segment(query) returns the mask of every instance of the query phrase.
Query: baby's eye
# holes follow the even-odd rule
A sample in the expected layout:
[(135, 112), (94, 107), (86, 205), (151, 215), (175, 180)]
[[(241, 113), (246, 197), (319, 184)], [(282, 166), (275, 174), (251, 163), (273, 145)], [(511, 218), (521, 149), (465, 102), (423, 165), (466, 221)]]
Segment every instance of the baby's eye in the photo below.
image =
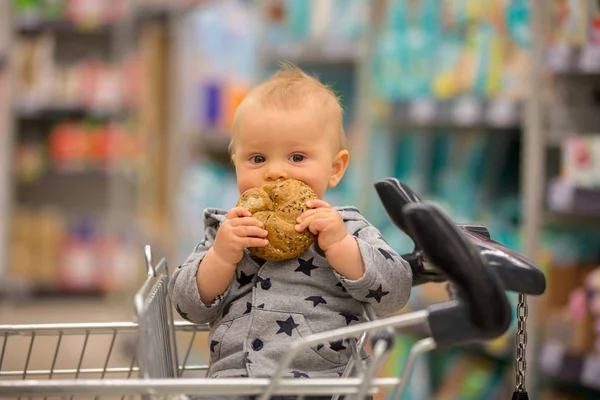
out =
[(306, 157), (304, 155), (298, 154), (293, 154), (289, 159), (294, 162), (302, 162)]
[(258, 164), (266, 162), (265, 161), (265, 157), (260, 155), (258, 155), (250, 158), (250, 160), (254, 163)]

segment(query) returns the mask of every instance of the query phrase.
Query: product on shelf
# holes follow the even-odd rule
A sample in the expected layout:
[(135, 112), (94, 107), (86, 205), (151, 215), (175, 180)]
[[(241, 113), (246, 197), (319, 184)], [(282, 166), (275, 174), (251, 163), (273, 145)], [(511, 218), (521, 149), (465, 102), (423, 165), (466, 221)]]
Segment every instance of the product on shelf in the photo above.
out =
[(27, 209), (17, 209), (13, 214), (11, 230), (11, 238), (9, 246), (10, 252), (10, 276), (19, 284), (31, 284), (39, 287), (46, 288), (55, 286), (58, 278), (58, 267), (60, 260), (60, 250), (64, 236), (64, 223), (57, 210), (48, 208), (37, 212)]
[(578, 46), (583, 45), (587, 40), (589, 13), (588, 3), (590, 4), (594, 3), (593, 1), (581, 0), (572, 0), (566, 1), (554, 0), (549, 2), (551, 11), (550, 16), (555, 28), (549, 31), (553, 36), (552, 38), (554, 42), (577, 45)]
[(16, 173), (16, 175), (20, 181), (34, 181), (44, 174), (47, 168), (43, 143), (38, 142), (28, 141), (19, 144), (14, 151), (13, 162), (13, 169)]
[[(203, 213), (206, 208), (213, 208), (230, 209), (234, 207), (240, 196), (233, 171), (227, 166), (217, 162), (201, 161), (187, 167), (181, 179), (180, 191), (176, 195), (177, 202), (176, 215), (179, 240), (177, 244), (177, 259), (184, 260), (188, 257), (190, 252), (197, 244), (199, 239), (203, 237)], [(219, 188), (219, 190), (206, 190), (206, 188)]]
[[(266, 30), (267, 43), (271, 46), (288, 47), (305, 43), (318, 45), (335, 53), (338, 45), (359, 40), (364, 36), (367, 22), (369, 3), (362, 0), (335, 0), (315, 2), (300, 0), (285, 1), (275, 0), (269, 0), (266, 7), (267, 11), (264, 16), (267, 25)], [(321, 54), (326, 57), (326, 53)]]
[(66, 121), (58, 123), (50, 129), (48, 142), (28, 140), (19, 142), (15, 148), (14, 157), (14, 170), (20, 181), (29, 182), (35, 181), (49, 173), (57, 174), (79, 172), (94, 172), (107, 173), (131, 171), (137, 171), (143, 152), (141, 137), (138, 132), (121, 123), (109, 122), (102, 123)]
[(18, 207), (15, 211), (12, 221), (10, 247), (10, 276), (17, 286), (21, 287), (25, 290), (55, 293), (107, 293), (135, 288), (143, 274), (140, 252), (137, 244), (127, 240), (127, 236), (111, 234), (101, 219), (87, 215), (67, 215), (58, 209), (51, 207), (36, 209)]
[(68, 21), (76, 24), (83, 29), (91, 29), (102, 24), (114, 23), (124, 16), (126, 4), (129, 2), (121, 0), (13, 0), (13, 11), (21, 25), (25, 26), (37, 23), (64, 21)]
[(418, 1), (396, 1), (389, 4), (385, 22), (377, 42), (374, 79), (380, 96), (391, 101), (412, 101), (420, 99), (444, 100), (464, 96), (472, 96), (479, 99), (502, 98), (517, 101), (523, 100), (525, 94), (523, 86), (528, 73), (529, 59), (529, 4), (526, 0), (494, 1), (478, 4), (471, 0), (460, 0), (440, 3), (434, 0)]
[(207, 131), (229, 133), (234, 114), (242, 99), (257, 80), (257, 66), (259, 61), (258, 30), (255, 7), (247, 2), (236, 0), (227, 0), (220, 2), (211, 2), (189, 14), (184, 20), (185, 25), (191, 33), (184, 44), (182, 66), (180, 76), (185, 85), (182, 94), (182, 106), (181, 115), (185, 132), (199, 132), (203, 133)]
[(574, 186), (584, 188), (600, 188), (600, 136), (596, 135), (571, 135), (563, 141), (561, 150), (562, 160), (562, 169), (561, 178)]
[(583, 289), (581, 289), (581, 295), (583, 298), (583, 304), (587, 306), (587, 310), (591, 318), (591, 324), (593, 325), (594, 341), (594, 351), (600, 355), (600, 266), (598, 266), (586, 276)]
[(546, 311), (543, 323), (544, 329), (540, 354), (540, 371), (555, 382), (573, 388), (600, 390), (598, 382), (598, 371), (600, 371), (600, 354), (598, 320), (599, 314), (598, 301), (600, 268), (595, 262), (588, 265), (553, 265), (549, 270), (549, 275), (550, 290), (546, 297)]
[(142, 153), (139, 141), (139, 135), (134, 131), (130, 131), (125, 127), (115, 123), (110, 123), (98, 125), (89, 125), (74, 123), (60, 123), (55, 126), (50, 135), (50, 160), (57, 171), (80, 170), (97, 170), (111, 171), (127, 165), (134, 166), (137, 158)]
[(596, 1), (578, 0), (563, 1), (559, 0), (554, 0), (549, 2), (548, 24), (555, 29), (548, 30), (548, 38), (547, 63), (551, 70), (558, 72), (576, 71), (581, 72), (600, 72), (600, 40), (599, 29), (600, 25), (599, 12), (599, 6)]
[(502, 378), (502, 365), (495, 361), (484, 357), (480, 357), (470, 354), (450, 354), (445, 363), (445, 373), (441, 386), (432, 399), (436, 400), (455, 399), (485, 399), (496, 398), (501, 388)]
[(37, 37), (18, 40), (14, 54), (14, 61), (17, 79), (15, 92), (18, 96), (14, 103), (17, 111), (28, 113), (46, 109), (58, 111), (64, 110), (79, 109), (99, 113), (119, 113), (136, 108), (139, 100), (141, 73), (139, 61), (135, 55), (129, 56), (119, 63), (111, 63), (91, 58), (64, 65), (57, 63), (54, 58), (55, 38), (49, 33)]

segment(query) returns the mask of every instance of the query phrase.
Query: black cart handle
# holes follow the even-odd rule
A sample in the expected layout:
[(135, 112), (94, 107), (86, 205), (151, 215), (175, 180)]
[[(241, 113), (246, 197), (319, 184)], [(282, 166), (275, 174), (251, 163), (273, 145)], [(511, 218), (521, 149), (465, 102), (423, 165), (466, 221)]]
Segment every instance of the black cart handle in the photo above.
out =
[(495, 271), (489, 267), (477, 248), (443, 212), (433, 205), (424, 203), (413, 203), (403, 207), (404, 223), (409, 235), (431, 263), (441, 270), (457, 287), (459, 299), (429, 307), (429, 323), (432, 335), (439, 346), (452, 345), (465, 342), (485, 340), (500, 336), (508, 329), (511, 319), (511, 308), (505, 292)]
[(386, 178), (375, 182), (375, 188), (377, 193), (386, 212), (396, 227), (397, 227), (406, 234), (410, 236), (404, 217), (403, 209), (406, 205), (414, 203), (422, 203), (421, 199), (408, 186), (401, 182), (396, 178)]
[[(496, 242), (490, 238), (490, 234), (485, 226), (469, 224), (458, 224), (463, 234), (474, 244), (489, 266), (495, 269), (501, 280), (505, 290), (532, 295), (538, 295), (543, 294), (546, 288), (546, 281), (543, 272), (534, 266), (529, 260)], [(387, 214), (395, 225), (407, 235), (411, 236), (406, 223), (403, 208), (409, 204), (422, 203), (421, 199), (405, 184), (394, 178), (386, 178), (376, 182), (375, 187)], [(445, 282), (447, 278), (442, 271), (426, 268), (418, 244), (411, 253), (402, 255), (410, 264), (413, 275), (413, 287), (428, 282)]]
[[(411, 235), (405, 221), (403, 210), (406, 205), (416, 203), (421, 203), (421, 199), (406, 185), (395, 178), (386, 178), (375, 182), (375, 188), (377, 193), (386, 212), (396, 227), (410, 237)], [(438, 270), (432, 270), (426, 268), (421, 250), (416, 246), (411, 253), (402, 254), (402, 258), (409, 263), (413, 276), (412, 285), (415, 286), (430, 282), (443, 282), (447, 281), (447, 277)]]

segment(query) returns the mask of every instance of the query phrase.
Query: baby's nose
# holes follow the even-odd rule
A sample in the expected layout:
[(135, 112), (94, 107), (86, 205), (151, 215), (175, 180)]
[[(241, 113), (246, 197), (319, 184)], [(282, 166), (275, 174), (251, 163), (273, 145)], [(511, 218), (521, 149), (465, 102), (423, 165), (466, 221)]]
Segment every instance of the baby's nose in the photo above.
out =
[(266, 172), (265, 176), (265, 180), (268, 181), (275, 181), (279, 179), (287, 179), (288, 176), (284, 169), (280, 168), (271, 168)]

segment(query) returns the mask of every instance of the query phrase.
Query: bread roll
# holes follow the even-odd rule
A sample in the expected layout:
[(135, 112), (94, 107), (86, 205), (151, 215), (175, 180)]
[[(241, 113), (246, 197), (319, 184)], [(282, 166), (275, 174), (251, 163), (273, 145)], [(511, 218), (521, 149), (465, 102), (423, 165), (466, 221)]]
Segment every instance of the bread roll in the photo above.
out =
[(295, 231), (296, 218), (309, 209), (306, 204), (310, 199), (317, 199), (315, 192), (303, 182), (292, 179), (285, 179), (245, 191), (238, 201), (237, 206), (246, 208), (256, 218), (264, 223), (264, 227), (268, 232), (269, 245), (265, 247), (248, 248), (256, 256), (269, 261), (281, 261), (297, 257), (306, 251), (315, 240), (316, 236), (307, 229), (301, 232)]

